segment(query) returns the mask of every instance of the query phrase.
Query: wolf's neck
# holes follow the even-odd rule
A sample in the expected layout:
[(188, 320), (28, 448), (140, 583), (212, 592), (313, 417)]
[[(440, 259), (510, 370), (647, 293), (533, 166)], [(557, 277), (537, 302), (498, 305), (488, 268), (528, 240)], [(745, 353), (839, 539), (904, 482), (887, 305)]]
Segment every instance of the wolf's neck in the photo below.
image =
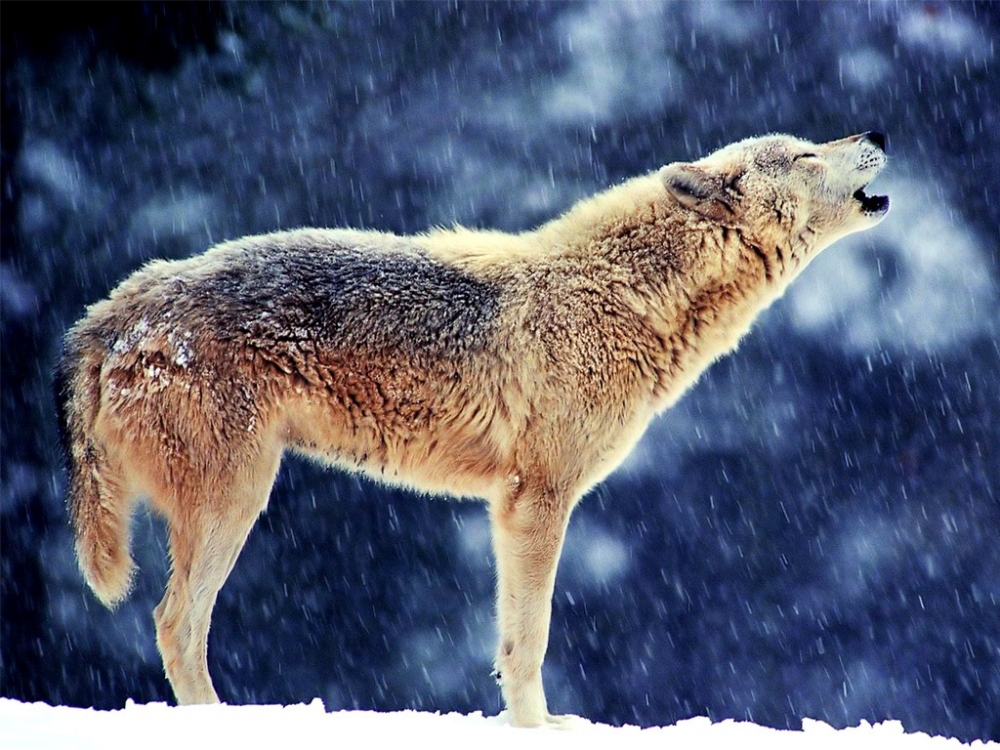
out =
[(657, 409), (671, 405), (711, 363), (734, 348), (760, 310), (767, 305), (764, 272), (751, 245), (740, 233), (707, 222), (676, 206), (642, 179), (621, 186), (622, 194), (611, 193), (576, 207), (563, 218), (568, 241), (564, 251), (590, 270), (584, 274), (610, 283), (613, 297), (608, 303), (629, 319), (634, 335), (628, 346), (636, 348), (652, 382)]

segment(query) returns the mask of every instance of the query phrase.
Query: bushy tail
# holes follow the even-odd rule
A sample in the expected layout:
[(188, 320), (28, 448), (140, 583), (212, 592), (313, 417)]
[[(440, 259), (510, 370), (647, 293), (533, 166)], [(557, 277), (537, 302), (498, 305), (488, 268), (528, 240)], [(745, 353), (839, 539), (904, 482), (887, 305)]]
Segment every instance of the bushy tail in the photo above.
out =
[(75, 534), (78, 562), (86, 581), (100, 600), (108, 607), (113, 607), (128, 595), (134, 571), (134, 564), (130, 554), (130, 520), (133, 503), (123, 485), (121, 468), (117, 459), (94, 435), (94, 427), (101, 405), (101, 370), (108, 349), (97, 332), (85, 330), (85, 322), (68, 334), (64, 350), (55, 374), (55, 391), (63, 453), (68, 465), (69, 485), (68, 510)]

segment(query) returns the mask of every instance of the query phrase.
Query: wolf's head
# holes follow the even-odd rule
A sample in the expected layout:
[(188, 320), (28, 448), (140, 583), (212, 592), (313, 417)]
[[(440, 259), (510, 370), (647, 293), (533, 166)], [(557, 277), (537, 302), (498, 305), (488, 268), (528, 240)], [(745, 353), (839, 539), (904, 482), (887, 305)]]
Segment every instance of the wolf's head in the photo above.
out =
[(748, 139), (726, 147), (696, 162), (670, 164), (659, 172), (670, 196), (685, 208), (695, 212), (720, 225), (740, 231), (748, 242), (764, 254), (780, 276), (799, 270), (821, 250), (847, 234), (872, 227), (884, 219), (890, 204), (886, 196), (869, 196), (863, 191), (886, 164), (884, 135), (870, 132), (819, 145), (785, 135)]

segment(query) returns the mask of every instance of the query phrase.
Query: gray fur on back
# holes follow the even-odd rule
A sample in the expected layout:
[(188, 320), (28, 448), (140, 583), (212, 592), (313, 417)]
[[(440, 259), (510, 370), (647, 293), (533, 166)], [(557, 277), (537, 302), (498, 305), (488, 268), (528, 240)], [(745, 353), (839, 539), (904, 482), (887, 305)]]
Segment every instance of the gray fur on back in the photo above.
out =
[[(393, 352), (412, 357), (451, 357), (483, 348), (499, 309), (499, 285), (476, 279), (433, 258), (420, 248), (400, 242), (398, 246), (376, 250), (341, 240), (317, 246), (310, 234), (289, 233), (255, 238), (233, 251), (233, 262), (225, 262), (210, 273), (182, 282), (186, 294), (198, 299), (200, 306), (217, 311), (220, 338), (238, 337), (261, 346), (290, 342), (313, 343), (319, 356), (330, 350)], [(345, 233), (346, 240), (355, 233)]]

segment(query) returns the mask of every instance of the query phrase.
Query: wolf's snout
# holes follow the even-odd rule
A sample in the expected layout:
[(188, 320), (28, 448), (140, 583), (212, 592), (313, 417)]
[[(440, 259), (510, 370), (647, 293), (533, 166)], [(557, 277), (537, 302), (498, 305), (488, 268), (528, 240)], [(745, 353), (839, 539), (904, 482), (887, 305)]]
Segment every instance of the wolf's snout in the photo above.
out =
[(862, 137), (877, 146), (880, 150), (885, 151), (887, 146), (887, 141), (886, 137), (883, 133), (876, 131), (868, 131)]

